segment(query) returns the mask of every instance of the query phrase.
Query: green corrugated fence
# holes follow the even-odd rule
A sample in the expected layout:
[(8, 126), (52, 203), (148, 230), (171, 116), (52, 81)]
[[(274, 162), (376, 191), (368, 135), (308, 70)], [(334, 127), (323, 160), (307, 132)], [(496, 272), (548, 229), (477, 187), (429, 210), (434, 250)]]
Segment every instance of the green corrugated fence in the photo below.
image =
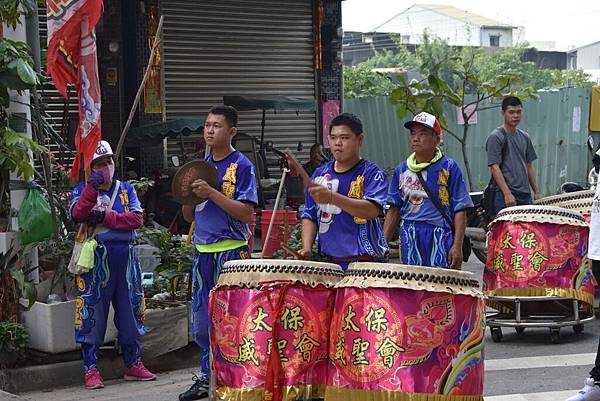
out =
[[(569, 88), (555, 91), (539, 92), (540, 101), (525, 101), (523, 119), (519, 127), (529, 133), (532, 139), (538, 158), (534, 163), (541, 192), (545, 195), (555, 194), (562, 182), (569, 181), (585, 183), (591, 164), (591, 157), (586, 146), (588, 131), (591, 88)], [(407, 132), (387, 97), (344, 99), (344, 111), (354, 113), (362, 119), (365, 130), (365, 143), (363, 147), (362, 156), (376, 163), (381, 167), (389, 171), (408, 156), (410, 149)], [(499, 107), (478, 113), (477, 124), (469, 127), (467, 150), (473, 178), (472, 190), (483, 190), (490, 177), (485, 148), (485, 144), (488, 134), (503, 122)], [(451, 157), (459, 161), (464, 171), (464, 166), (460, 143), (446, 133), (445, 138), (445, 152)], [(456, 109), (448, 107), (446, 113), (447, 120), (452, 131), (462, 133), (462, 126), (458, 126)]]

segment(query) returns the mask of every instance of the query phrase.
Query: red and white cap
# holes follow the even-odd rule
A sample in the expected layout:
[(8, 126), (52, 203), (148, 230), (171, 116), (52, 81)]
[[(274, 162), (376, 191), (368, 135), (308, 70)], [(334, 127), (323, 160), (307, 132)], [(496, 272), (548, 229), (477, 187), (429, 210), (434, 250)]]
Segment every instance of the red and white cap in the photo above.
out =
[(422, 112), (414, 116), (413, 120), (405, 123), (404, 126), (409, 130), (414, 124), (418, 124), (432, 129), (438, 137), (441, 135), (441, 126), (439, 122), (435, 116), (426, 112)]
[(112, 149), (110, 145), (107, 141), (102, 140), (99, 144), (95, 151), (92, 159), (92, 163), (100, 159), (101, 159), (114, 156)]

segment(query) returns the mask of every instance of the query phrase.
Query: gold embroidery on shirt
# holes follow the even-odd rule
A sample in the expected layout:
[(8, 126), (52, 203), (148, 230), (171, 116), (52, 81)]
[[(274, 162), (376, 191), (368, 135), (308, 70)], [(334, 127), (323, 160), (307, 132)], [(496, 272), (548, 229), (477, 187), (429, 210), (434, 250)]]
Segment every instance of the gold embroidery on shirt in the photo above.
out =
[(227, 169), (225, 174), (223, 178), (223, 181), (227, 181), (231, 183), (232, 184), (236, 184), (236, 172), (238, 165), (237, 163), (231, 163)]
[[(348, 198), (361, 199), (364, 197), (364, 176), (358, 175), (355, 180), (351, 182), (350, 189), (348, 193)], [(362, 218), (354, 217), (354, 222), (357, 224), (366, 224), (367, 220)]]

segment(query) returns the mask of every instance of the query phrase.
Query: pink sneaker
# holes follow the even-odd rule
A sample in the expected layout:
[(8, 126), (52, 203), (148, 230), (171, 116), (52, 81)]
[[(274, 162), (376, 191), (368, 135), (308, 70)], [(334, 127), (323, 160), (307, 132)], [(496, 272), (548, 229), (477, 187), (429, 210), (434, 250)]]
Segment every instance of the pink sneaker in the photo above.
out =
[(138, 362), (128, 369), (124, 375), (124, 379), (130, 381), (150, 381), (156, 379), (156, 375), (151, 372), (144, 366), (142, 362)]
[(97, 389), (102, 388), (104, 387), (103, 380), (97, 368), (94, 368), (85, 373), (85, 388), (92, 390), (93, 389)]

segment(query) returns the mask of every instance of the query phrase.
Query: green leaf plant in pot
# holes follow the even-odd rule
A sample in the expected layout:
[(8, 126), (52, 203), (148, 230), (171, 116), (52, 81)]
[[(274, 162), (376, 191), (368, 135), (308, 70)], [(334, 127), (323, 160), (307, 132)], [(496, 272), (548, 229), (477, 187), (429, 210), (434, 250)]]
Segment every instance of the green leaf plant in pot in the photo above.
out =
[(0, 321), (0, 368), (9, 368), (15, 365), (19, 357), (23, 354), (27, 347), (29, 339), (29, 335), (26, 328), (22, 324), (11, 321)]

